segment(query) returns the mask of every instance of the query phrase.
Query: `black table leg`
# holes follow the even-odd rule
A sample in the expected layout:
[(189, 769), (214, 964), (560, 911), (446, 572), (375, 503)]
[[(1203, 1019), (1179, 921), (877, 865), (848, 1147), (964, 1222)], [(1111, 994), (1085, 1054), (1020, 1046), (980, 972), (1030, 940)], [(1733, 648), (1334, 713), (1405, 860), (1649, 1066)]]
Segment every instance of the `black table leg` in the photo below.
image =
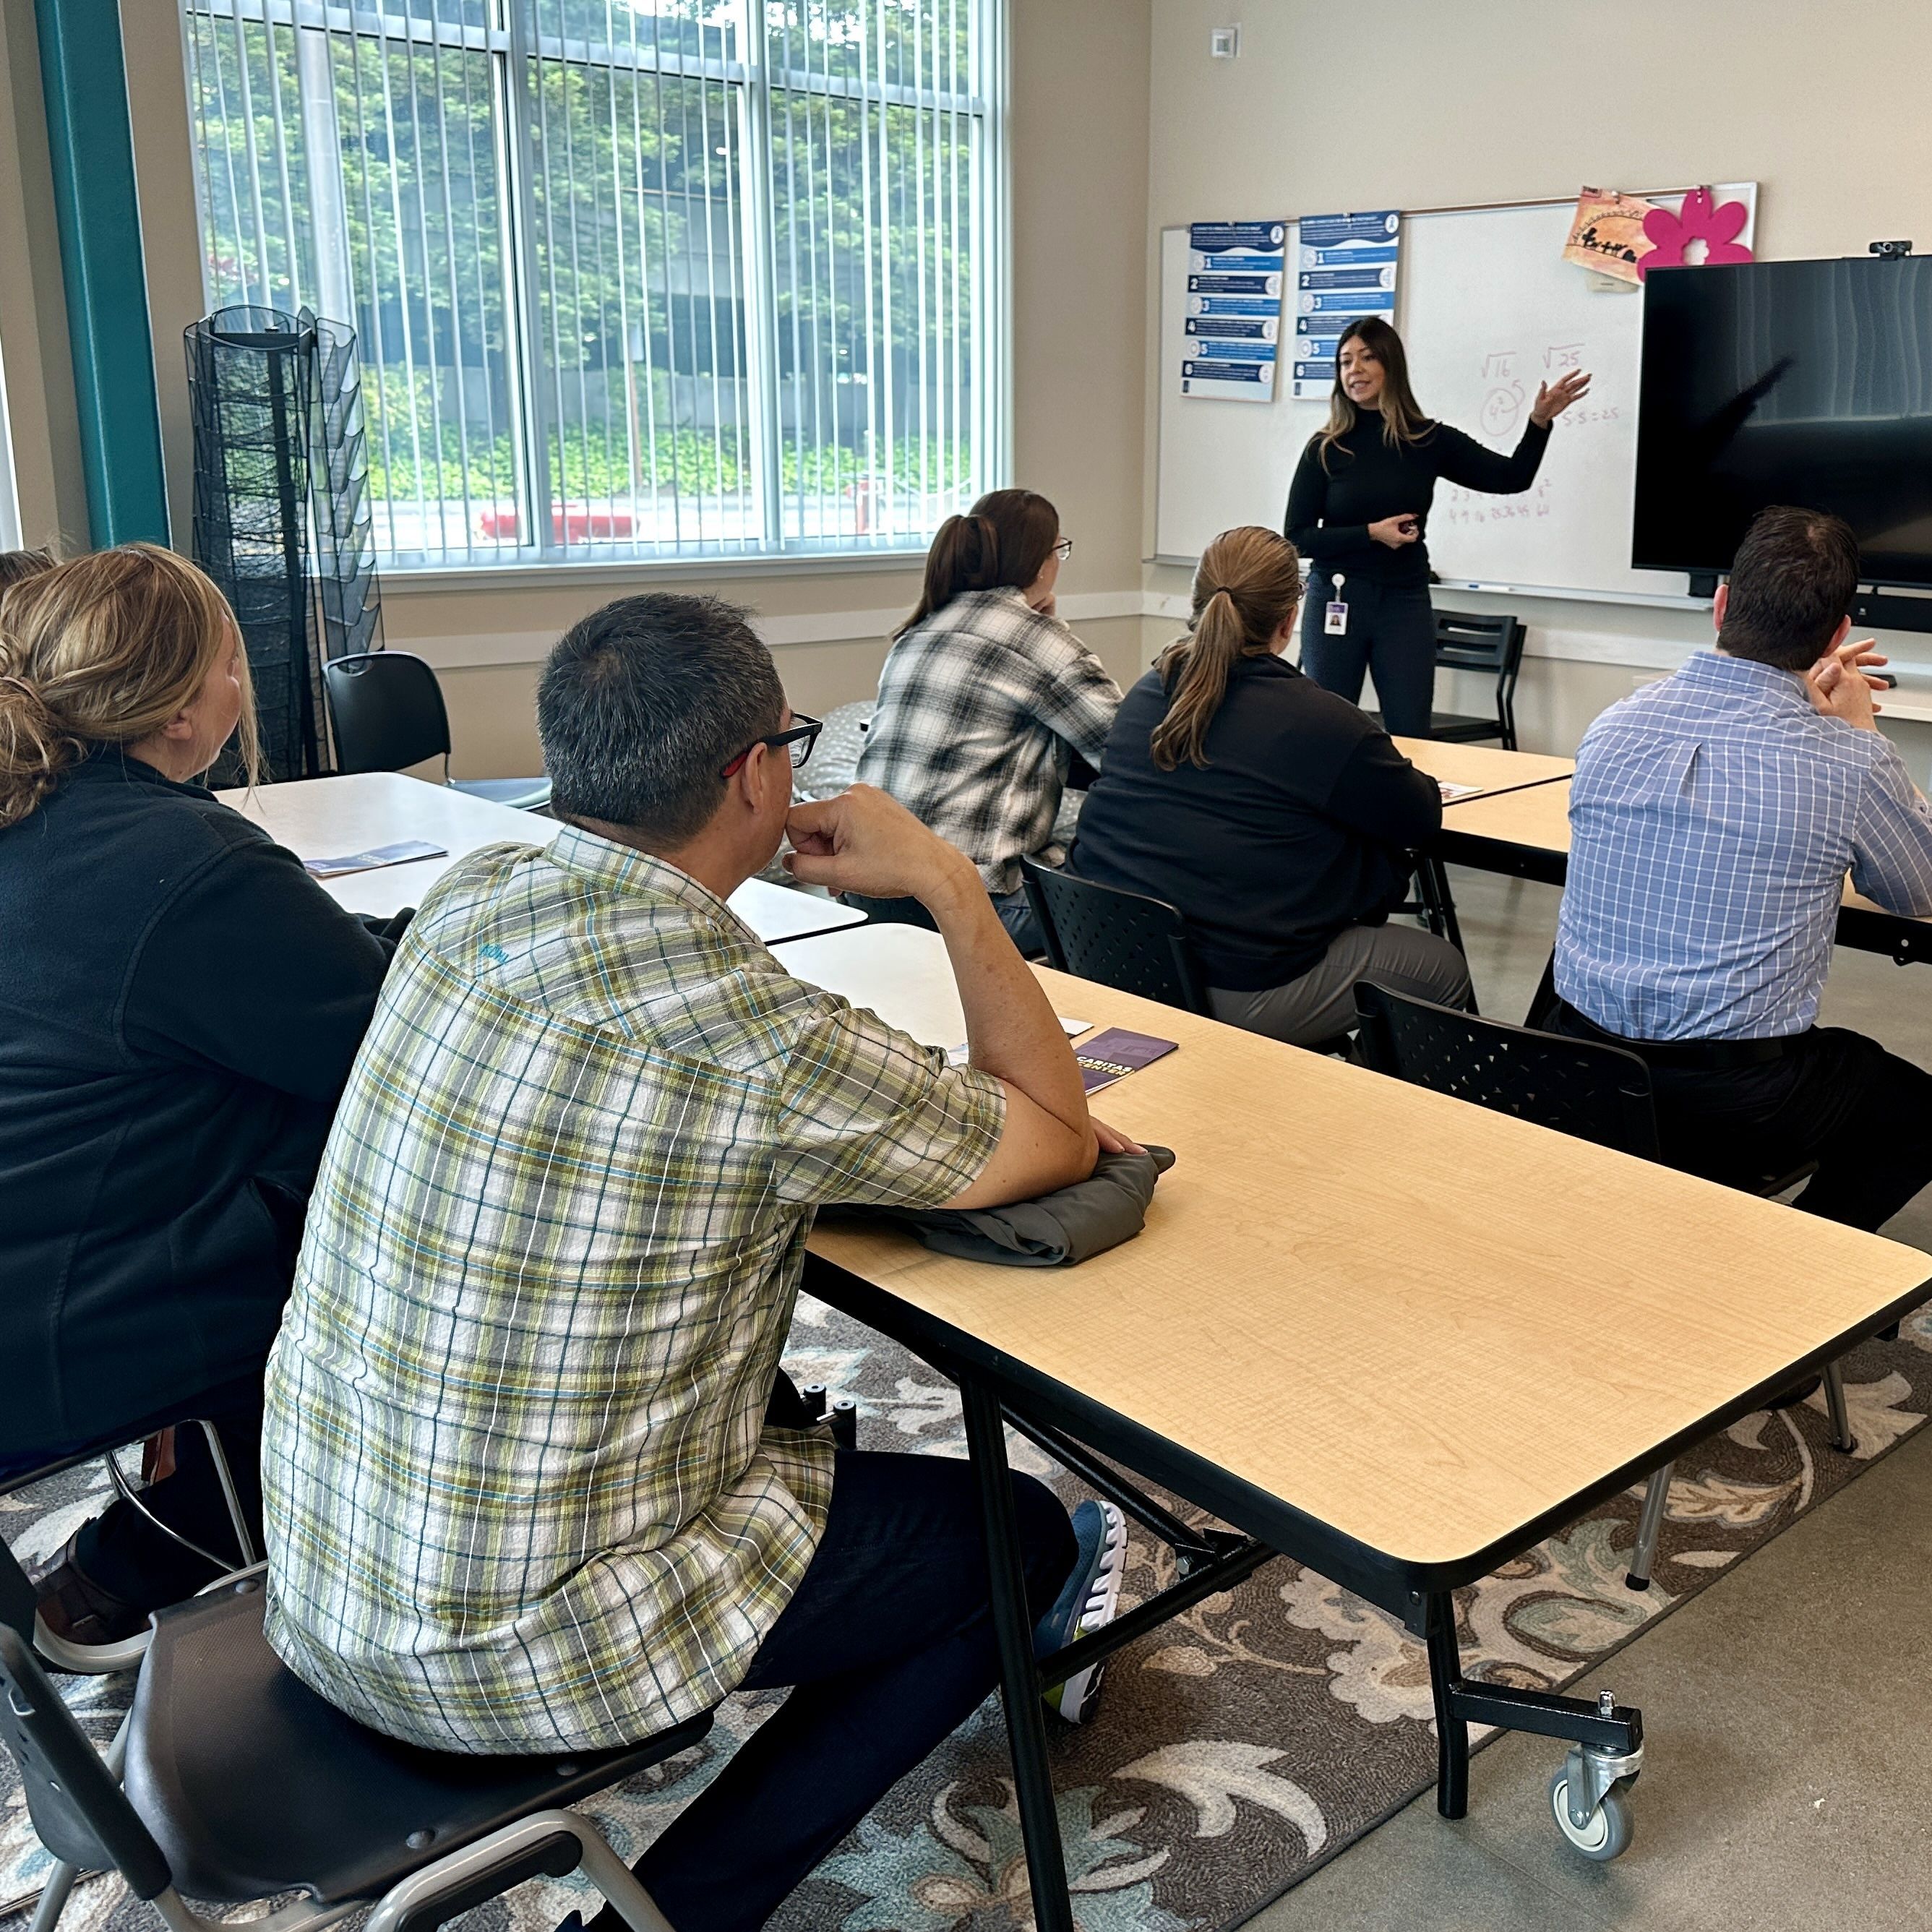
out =
[(1444, 1818), (1460, 1819), (1466, 1815), (1469, 1750), (1467, 1722), (1456, 1709), (1455, 1694), (1461, 1679), (1454, 1598), (1448, 1592), (1437, 1592), (1428, 1597), (1424, 1610), (1424, 1628), (1438, 1742), (1438, 1808)]
[(1037, 1932), (1076, 1932), (1046, 1747), (1046, 1726), (1006, 1451), (1000, 1401), (996, 1391), (976, 1376), (967, 1376), (960, 1382), (967, 1439), (982, 1501), (991, 1586), (992, 1610), (1000, 1664), (1002, 1695)]
[(1424, 875), (1422, 895), (1432, 929), (1461, 952), (1462, 943), (1455, 904), (1446, 868), (1440, 859), (1431, 851), (1422, 854), (1420, 862)]

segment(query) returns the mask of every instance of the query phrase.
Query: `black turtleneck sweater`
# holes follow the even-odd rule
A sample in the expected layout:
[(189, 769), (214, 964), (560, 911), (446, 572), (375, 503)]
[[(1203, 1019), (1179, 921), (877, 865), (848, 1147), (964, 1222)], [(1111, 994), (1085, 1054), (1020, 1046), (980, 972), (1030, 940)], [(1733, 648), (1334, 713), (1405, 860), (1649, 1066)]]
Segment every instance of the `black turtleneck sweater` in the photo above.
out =
[[(1284, 532), (1304, 557), (1327, 573), (1338, 570), (1382, 585), (1423, 585), (1430, 580), (1426, 522), (1438, 478), (1482, 493), (1501, 495), (1522, 493), (1533, 484), (1547, 445), (1550, 430), (1528, 422), (1514, 452), (1507, 456), (1488, 448), (1451, 426), (1432, 422), (1417, 441), (1391, 446), (1384, 440), (1380, 412), (1358, 412), (1356, 426), (1324, 453), (1320, 437), (1311, 440), (1294, 472), (1287, 502)], [(1424, 533), (1416, 542), (1394, 549), (1369, 537), (1368, 524), (1408, 513), (1421, 519)]]

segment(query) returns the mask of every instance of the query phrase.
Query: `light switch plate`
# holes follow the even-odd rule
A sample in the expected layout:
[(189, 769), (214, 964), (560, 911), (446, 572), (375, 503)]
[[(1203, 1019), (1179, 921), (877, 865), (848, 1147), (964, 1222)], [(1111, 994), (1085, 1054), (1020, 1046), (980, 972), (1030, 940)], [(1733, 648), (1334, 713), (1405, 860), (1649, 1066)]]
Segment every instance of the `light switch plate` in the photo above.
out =
[(1210, 28), (1210, 57), (1218, 59), (1233, 59), (1239, 57), (1240, 27), (1235, 26)]

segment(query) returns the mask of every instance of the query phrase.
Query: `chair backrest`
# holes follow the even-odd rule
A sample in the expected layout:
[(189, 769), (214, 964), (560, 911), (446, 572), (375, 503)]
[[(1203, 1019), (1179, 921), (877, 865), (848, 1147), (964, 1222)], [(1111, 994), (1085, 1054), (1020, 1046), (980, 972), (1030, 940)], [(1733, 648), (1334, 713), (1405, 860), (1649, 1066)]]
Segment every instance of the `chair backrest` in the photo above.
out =
[(1527, 627), (1510, 614), (1473, 614), (1439, 611), (1436, 614), (1436, 661), (1438, 668), (1487, 673), (1512, 686), (1520, 671)]
[(118, 1869), (136, 1896), (149, 1900), (170, 1886), (172, 1878), (166, 1858), (97, 1751), (53, 1688), (32, 1650), (10, 1624), (0, 1624), (0, 1735), (19, 1765), (31, 1821), (44, 1846), (56, 1858), (87, 1870)]
[(1025, 888), (1051, 964), (1055, 968), (1149, 999), (1200, 1013), (1209, 1012), (1205, 988), (1186, 938), (1184, 921), (1176, 908), (1160, 900), (1100, 884), (1023, 858), (1022, 864)]
[(1357, 1040), (1364, 1061), (1378, 1072), (1640, 1157), (1656, 1160), (1659, 1151), (1649, 1069), (1637, 1055), (1614, 1046), (1568, 1039), (1486, 1019), (1398, 994), (1366, 980), (1354, 988), (1363, 1024)]
[(436, 756), (447, 758), (452, 748), (447, 712), (434, 670), (425, 660), (408, 652), (387, 650), (345, 656), (323, 665), (340, 771), (350, 773), (400, 770)]

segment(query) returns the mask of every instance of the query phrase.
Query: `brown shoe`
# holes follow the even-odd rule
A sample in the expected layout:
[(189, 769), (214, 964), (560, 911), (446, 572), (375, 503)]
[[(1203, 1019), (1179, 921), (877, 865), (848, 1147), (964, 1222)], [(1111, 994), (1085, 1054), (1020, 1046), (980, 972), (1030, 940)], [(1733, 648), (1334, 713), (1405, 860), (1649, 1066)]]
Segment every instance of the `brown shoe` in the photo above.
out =
[(90, 1579), (75, 1559), (78, 1532), (50, 1563), (33, 1575), (38, 1615), (50, 1634), (78, 1646), (95, 1646), (123, 1642), (146, 1628), (150, 1613), (125, 1602)]

